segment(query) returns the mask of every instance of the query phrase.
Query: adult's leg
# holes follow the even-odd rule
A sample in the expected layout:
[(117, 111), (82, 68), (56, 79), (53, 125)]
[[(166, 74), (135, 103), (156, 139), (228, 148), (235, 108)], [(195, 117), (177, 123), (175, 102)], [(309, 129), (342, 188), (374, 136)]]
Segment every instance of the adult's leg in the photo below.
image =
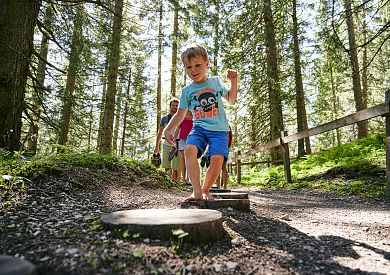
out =
[(174, 155), (173, 159), (171, 161), (171, 166), (172, 172), (171, 176), (172, 178), (175, 182), (179, 182), (180, 178), (179, 176), (180, 162), (180, 155), (178, 154), (176, 155)]
[(193, 192), (192, 196), (196, 199), (201, 199), (202, 197), (202, 190), (200, 184), (200, 171), (199, 164), (197, 158), (198, 149), (197, 146), (191, 144), (187, 144), (185, 148), (185, 157), (187, 169), (191, 183), (193, 188)]
[(227, 165), (225, 164), (223, 164), (222, 169), (222, 178), (223, 188), (226, 189), (227, 189), (228, 173), (227, 169)]
[(216, 180), (218, 190), (219, 189), (221, 188), (221, 182), (222, 184), (221, 179), (221, 175), (219, 174)]
[(184, 150), (180, 150), (180, 170), (179, 168), (180, 174), (179, 174), (181, 178), (182, 183), (183, 182), (186, 182), (186, 170), (185, 159)]
[(171, 174), (172, 179), (176, 182), (179, 182), (180, 178), (179, 175), (178, 170), (176, 170), (172, 169), (172, 176)]

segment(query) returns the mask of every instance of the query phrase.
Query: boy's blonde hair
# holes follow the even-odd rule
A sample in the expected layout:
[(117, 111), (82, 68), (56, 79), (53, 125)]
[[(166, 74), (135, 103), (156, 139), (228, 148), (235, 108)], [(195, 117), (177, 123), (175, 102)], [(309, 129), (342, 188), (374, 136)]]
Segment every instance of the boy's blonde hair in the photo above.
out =
[(208, 60), (208, 56), (206, 48), (202, 45), (198, 43), (192, 43), (183, 47), (181, 51), (181, 59), (183, 63), (185, 59), (189, 60), (199, 55), (200, 55), (206, 60)]

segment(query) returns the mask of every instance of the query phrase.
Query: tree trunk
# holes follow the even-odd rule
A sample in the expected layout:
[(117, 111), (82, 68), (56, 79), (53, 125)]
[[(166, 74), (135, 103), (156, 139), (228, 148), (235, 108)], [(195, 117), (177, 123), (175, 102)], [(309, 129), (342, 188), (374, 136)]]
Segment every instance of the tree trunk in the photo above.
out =
[[(69, 63), (68, 67), (66, 85), (64, 93), (62, 110), (61, 111), (60, 128), (59, 139), (58, 143), (61, 145), (65, 145), (68, 141), (68, 137), (73, 104), (74, 100), (73, 95), (75, 90), (76, 84), (76, 78), (80, 65), (80, 56), (81, 56), (83, 40), (82, 35), (82, 25), (83, 5), (77, 5), (77, 11), (74, 22), (70, 56), (69, 57)], [(63, 151), (60, 147), (58, 151)]]
[[(40, 58), (38, 62), (37, 71), (37, 81), (36, 86), (33, 92), (33, 104), (32, 108), (33, 110), (32, 119), (29, 126), (29, 136), (27, 140), (27, 146), (26, 150), (32, 154), (35, 155), (37, 151), (37, 147), (39, 127), (39, 121), (42, 110), (42, 105), (44, 94), (44, 85), (46, 65), (47, 55), (48, 57), (49, 40), (48, 38), (49, 34), (43, 33), (42, 38), (40, 45)], [(49, 30), (51, 30), (54, 14), (50, 4), (48, 5), (46, 11), (44, 19), (44, 26)]]
[(121, 150), (120, 155), (122, 156), (124, 155), (125, 143), (125, 139), (127, 127), (127, 120), (128, 112), (129, 106), (128, 108), (128, 103), (130, 99), (129, 94), (130, 96), (131, 78), (131, 70), (129, 73), (127, 89), (126, 90), (126, 97), (124, 110), (123, 121), (122, 137), (121, 146)]
[[(334, 120), (337, 118), (338, 118), (338, 101), (337, 95), (336, 86), (334, 83), (333, 69), (331, 63), (330, 66), (330, 79), (331, 83), (332, 99), (332, 110), (333, 108), (332, 116), (332, 120)], [(338, 128), (335, 130), (336, 132), (337, 145), (339, 145), (341, 144), (341, 140), (340, 129)], [(335, 146), (335, 144), (332, 145)]]
[(219, 44), (220, 37), (219, 32), (219, 21), (220, 21), (219, 17), (220, 11), (220, 7), (219, 0), (214, 0), (215, 10), (214, 29), (214, 49), (213, 66), (212, 71), (213, 75), (218, 75), (218, 62)]
[[(270, 136), (272, 140), (279, 138), (282, 130), (283, 132), (283, 119), (281, 103), (281, 90), (279, 78), (276, 43), (274, 23), (273, 21), (271, 5), (271, 0), (264, 0), (264, 10), (265, 34), (266, 52), (267, 74), (268, 89), (270, 105)], [(283, 159), (283, 148), (280, 146), (271, 150), (271, 158), (273, 163), (274, 163)]]
[[(99, 124), (97, 140), (97, 148), (96, 146), (97, 151), (99, 151), (101, 146), (102, 136), (103, 121), (105, 105), (105, 100), (107, 92), (107, 83), (106, 78), (103, 74), (101, 77), (102, 85), (102, 95), (100, 107)], [(105, 68), (107, 67), (106, 65)]]
[(160, 125), (161, 117), (161, 92), (162, 86), (161, 88), (162, 67), (161, 61), (162, 55), (162, 43), (163, 33), (162, 29), (163, 13), (163, 2), (164, 1), (160, 0), (159, 13), (159, 28), (158, 33), (159, 31), (158, 38), (158, 66), (157, 93), (156, 97), (157, 105), (157, 123), (156, 127), (158, 133)]
[(118, 90), (118, 93), (116, 106), (115, 117), (115, 124), (113, 136), (113, 153), (116, 154), (117, 152), (118, 136), (119, 132), (120, 120), (121, 107), (122, 95), (122, 86), (121, 84)]
[[(305, 99), (303, 87), (303, 83), (301, 69), (300, 50), (299, 46), (298, 29), (299, 31), (297, 16), (297, 1), (293, 0), (293, 46), (294, 56), (295, 82), (296, 98), (297, 120), (297, 124), (298, 132), (308, 129), (306, 112)], [(311, 154), (310, 138), (298, 140), (298, 158), (302, 157), (307, 154)], [(304, 147), (306, 142), (306, 148)]]
[(88, 135), (88, 139), (87, 152), (88, 154), (91, 150), (92, 133), (93, 119), (93, 105), (91, 105), (89, 116), (89, 122)]
[(176, 97), (176, 77), (177, 65), (178, 45), (178, 30), (179, 26), (178, 24), (179, 6), (178, 1), (174, 1), (174, 20), (173, 24), (172, 45), (172, 59), (171, 80), (171, 93), (172, 97)]
[(118, 72), (119, 63), (120, 55), (120, 49), (121, 27), (122, 22), (123, 0), (115, 0), (115, 13), (114, 18), (112, 39), (108, 78), (107, 93), (105, 102), (105, 106), (103, 120), (102, 137), (101, 146), (99, 152), (103, 154), (108, 154), (112, 153), (112, 148), (113, 126), (115, 107), (116, 87), (116, 83)]
[[(355, 101), (356, 111), (359, 111), (365, 109), (362, 91), (361, 88), (359, 67), (357, 49), (355, 38), (355, 30), (352, 12), (351, 9), (351, 0), (345, 0), (346, 19), (348, 31), (349, 47), (349, 54), (351, 63), (353, 83), (354, 99)], [(367, 121), (362, 121), (357, 123), (358, 127), (358, 138), (366, 137), (368, 132), (367, 125)]]
[(0, 99), (0, 148), (4, 148), (10, 151), (16, 151), (21, 149), (20, 136), (21, 138), (22, 114), (24, 108), (25, 87), (27, 82), (28, 67), (33, 49), (33, 37), (39, 9), (41, 5), (41, 0), (32, 1), (28, 0), (20, 0), (6, 1), (2, 0), (0, 3), (0, 49)]
[(368, 66), (367, 45), (365, 45), (367, 43), (367, 32), (368, 32), (366, 19), (367, 13), (367, 9), (365, 5), (365, 0), (363, 0), (363, 8), (364, 10), (363, 15), (364, 17), (362, 21), (363, 21), (363, 45), (364, 43), (363, 52), (363, 58), (362, 67), (363, 65), (362, 72), (362, 87), (363, 107), (367, 109), (368, 103)]

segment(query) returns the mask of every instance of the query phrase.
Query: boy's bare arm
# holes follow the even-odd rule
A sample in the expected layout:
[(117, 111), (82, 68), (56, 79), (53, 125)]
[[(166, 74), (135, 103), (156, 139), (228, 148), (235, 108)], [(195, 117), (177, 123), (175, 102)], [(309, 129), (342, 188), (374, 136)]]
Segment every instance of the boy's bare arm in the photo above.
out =
[(236, 103), (237, 94), (238, 88), (238, 75), (236, 71), (228, 69), (227, 72), (227, 77), (230, 81), (231, 83), (231, 87), (229, 91), (224, 97), (228, 104), (233, 105)]
[(171, 146), (176, 146), (174, 134), (171, 132), (176, 129), (184, 119), (185, 115), (186, 115), (187, 109), (178, 109), (178, 110), (175, 114), (171, 119), (167, 126), (165, 127), (164, 131), (164, 135), (166, 140), (169, 144)]

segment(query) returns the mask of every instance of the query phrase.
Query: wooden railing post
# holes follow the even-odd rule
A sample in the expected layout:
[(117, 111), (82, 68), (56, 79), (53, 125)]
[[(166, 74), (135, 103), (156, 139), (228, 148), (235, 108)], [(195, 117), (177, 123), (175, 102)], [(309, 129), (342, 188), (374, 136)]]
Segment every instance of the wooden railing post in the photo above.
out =
[[(240, 185), (241, 181), (241, 160), (237, 160), (236, 165), (237, 180), (237, 184)], [(235, 156), (239, 157), (241, 155), (241, 151), (239, 149), (237, 152), (237, 155)]]
[[(290, 161), (289, 146), (288, 141), (287, 143), (283, 143), (283, 140), (281, 140), (282, 146), (284, 150), (283, 163), (284, 161), (284, 167), (285, 183), (290, 183), (292, 182), (291, 177)], [(287, 131), (285, 130), (281, 132), (281, 136), (284, 137), (288, 136)]]
[[(389, 113), (385, 115), (386, 135), (386, 179), (387, 185), (386, 190), (386, 194), (390, 196), (390, 115)], [(389, 105), (390, 103), (390, 89), (385, 92), (385, 100)]]

